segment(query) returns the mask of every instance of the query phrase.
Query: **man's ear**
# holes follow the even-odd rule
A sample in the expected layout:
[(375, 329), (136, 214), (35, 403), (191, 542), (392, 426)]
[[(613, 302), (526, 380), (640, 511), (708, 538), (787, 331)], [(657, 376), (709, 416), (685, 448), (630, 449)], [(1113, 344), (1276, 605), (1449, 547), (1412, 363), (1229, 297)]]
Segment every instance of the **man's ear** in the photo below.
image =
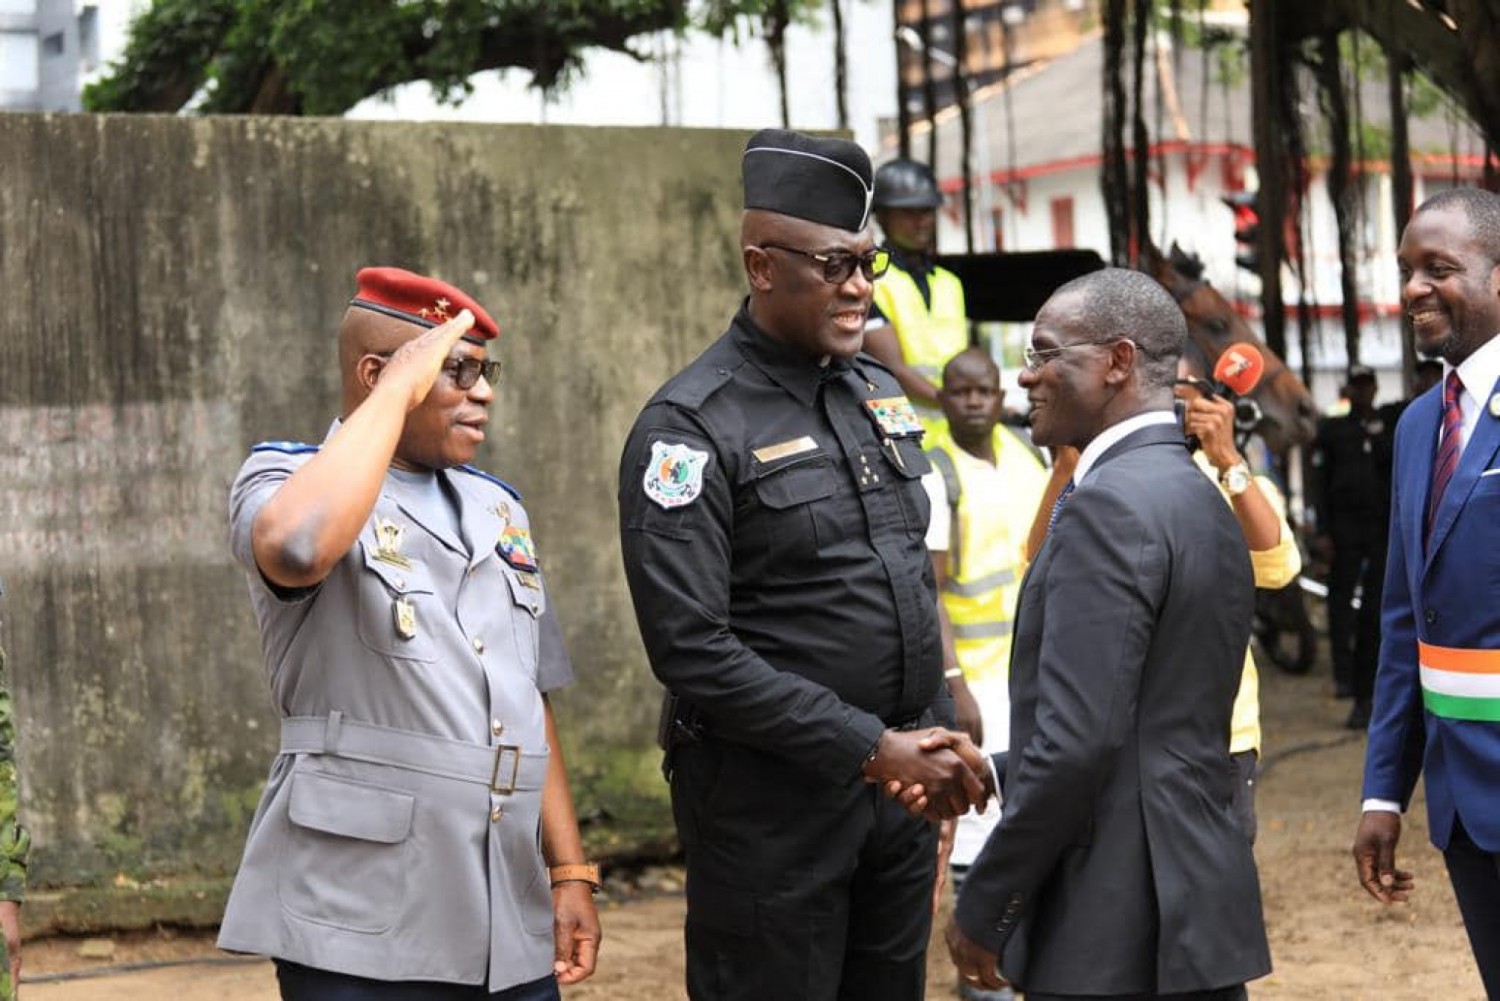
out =
[(367, 394), (373, 390), (386, 363), (386, 359), (373, 354), (365, 354), (356, 362), (355, 376), (358, 383)]
[(771, 256), (763, 249), (749, 244), (742, 249), (745, 270), (753, 291), (764, 293), (772, 291), (774, 287), (774, 280)]
[(1134, 371), (1139, 353), (1137, 345), (1132, 340), (1122, 339), (1112, 344), (1110, 348), (1110, 364), (1105, 376), (1106, 385), (1116, 386), (1121, 385), (1130, 379)]

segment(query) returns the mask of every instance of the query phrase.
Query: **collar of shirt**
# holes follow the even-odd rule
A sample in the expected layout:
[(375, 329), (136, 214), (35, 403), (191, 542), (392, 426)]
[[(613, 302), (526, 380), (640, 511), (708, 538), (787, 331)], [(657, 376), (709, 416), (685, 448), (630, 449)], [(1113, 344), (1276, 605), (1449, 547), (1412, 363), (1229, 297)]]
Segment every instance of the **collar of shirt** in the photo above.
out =
[(1136, 431), (1152, 425), (1176, 423), (1176, 413), (1170, 409), (1142, 413), (1118, 422), (1099, 433), (1085, 448), (1080, 456), (1073, 478), (1074, 483), (1081, 485), (1101, 457), (1115, 444)]
[(892, 265), (913, 276), (928, 276), (935, 270), (935, 264), (930, 256), (921, 252), (905, 250), (890, 244), (885, 245), (890, 250)]
[[(1491, 395), (1496, 393), (1496, 385), (1500, 378), (1500, 333), (1476, 350), (1456, 368), (1463, 388), (1460, 401), (1462, 412), (1461, 442), (1467, 443), (1478, 422), (1481, 411), (1487, 406)], [(1444, 367), (1444, 377), (1453, 368), (1445, 362)]]
[(851, 371), (856, 372), (873, 389), (872, 384), (863, 369), (856, 363), (832, 358), (821, 364), (770, 336), (754, 322), (749, 313), (747, 299), (736, 316), (733, 326), (735, 343), (745, 357), (779, 386), (805, 405), (813, 406), (821, 383), (836, 381)]

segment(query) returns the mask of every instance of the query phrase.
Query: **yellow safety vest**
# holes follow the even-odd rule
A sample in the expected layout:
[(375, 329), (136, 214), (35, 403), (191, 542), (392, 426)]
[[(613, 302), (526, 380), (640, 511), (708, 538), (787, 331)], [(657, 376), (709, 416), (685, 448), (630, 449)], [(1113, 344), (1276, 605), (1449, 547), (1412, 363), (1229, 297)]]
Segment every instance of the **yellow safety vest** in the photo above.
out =
[[(970, 346), (962, 284), (954, 273), (937, 266), (927, 275), (931, 305), (924, 300), (916, 282), (909, 273), (893, 264), (874, 288), (874, 301), (895, 330), (905, 363), (936, 385), (941, 385), (942, 369), (950, 359)], [(912, 402), (926, 431), (929, 445), (944, 423), (941, 409), (912, 397)]]
[(1050, 475), (1037, 452), (1012, 429), (998, 424), (992, 433), (996, 461), (994, 467), (959, 448), (944, 429), (934, 445), (927, 453), (943, 476), (953, 514), (947, 578), (941, 596), (951, 624), (959, 663), (968, 681), (1006, 677), (1010, 655), (1012, 622), (1024, 566), (1023, 548)]

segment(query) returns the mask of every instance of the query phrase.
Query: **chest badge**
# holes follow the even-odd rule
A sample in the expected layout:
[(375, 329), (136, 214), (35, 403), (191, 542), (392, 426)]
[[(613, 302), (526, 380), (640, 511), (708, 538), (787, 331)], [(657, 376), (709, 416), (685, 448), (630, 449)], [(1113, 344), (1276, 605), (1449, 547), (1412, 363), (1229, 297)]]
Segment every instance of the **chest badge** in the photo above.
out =
[(398, 635), (403, 639), (409, 640), (414, 638), (417, 634), (417, 623), (415, 605), (407, 598), (404, 596), (396, 598), (393, 605), (393, 614), (394, 626)]
[(863, 404), (879, 429), (886, 437), (908, 437), (921, 434), (923, 430), (912, 405), (905, 395), (887, 398), (866, 400)]
[(708, 452), (694, 449), (684, 444), (657, 441), (652, 444), (652, 451), (643, 479), (643, 489), (649, 499), (664, 509), (670, 510), (692, 503), (702, 492), (704, 470), (708, 459)]
[(505, 523), (496, 545), (496, 552), (510, 567), (532, 574), (537, 573), (538, 567), (533, 542), (528, 530), (513, 523), (510, 518), (510, 511), (508, 505), (502, 503), (496, 510)]
[(378, 515), (375, 524), (376, 546), (375, 559), (403, 569), (410, 569), (412, 565), (410, 560), (401, 553), (401, 548), (405, 527)]

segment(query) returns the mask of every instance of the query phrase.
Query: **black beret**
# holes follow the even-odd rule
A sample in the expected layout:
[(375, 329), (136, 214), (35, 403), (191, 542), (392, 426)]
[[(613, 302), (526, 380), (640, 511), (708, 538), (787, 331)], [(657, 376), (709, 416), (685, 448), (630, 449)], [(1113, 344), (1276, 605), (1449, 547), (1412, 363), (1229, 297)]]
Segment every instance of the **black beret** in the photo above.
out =
[(852, 232), (864, 230), (873, 193), (872, 170), (868, 154), (855, 143), (843, 139), (819, 138), (781, 129), (764, 129), (752, 136), (746, 146), (742, 161), (745, 208), (779, 213)]

